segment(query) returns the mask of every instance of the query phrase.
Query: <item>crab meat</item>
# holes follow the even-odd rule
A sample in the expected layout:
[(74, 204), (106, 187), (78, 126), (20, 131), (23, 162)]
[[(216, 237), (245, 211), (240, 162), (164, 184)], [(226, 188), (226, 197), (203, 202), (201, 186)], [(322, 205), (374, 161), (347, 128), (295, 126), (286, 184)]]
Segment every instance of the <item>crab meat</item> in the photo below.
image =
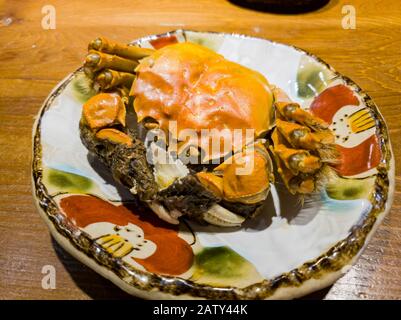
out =
[(160, 190), (166, 189), (168, 187), (176, 181), (188, 175), (189, 171), (187, 167), (178, 159), (174, 159), (169, 152), (153, 143), (150, 143), (150, 150), (152, 155), (153, 171), (155, 178)]

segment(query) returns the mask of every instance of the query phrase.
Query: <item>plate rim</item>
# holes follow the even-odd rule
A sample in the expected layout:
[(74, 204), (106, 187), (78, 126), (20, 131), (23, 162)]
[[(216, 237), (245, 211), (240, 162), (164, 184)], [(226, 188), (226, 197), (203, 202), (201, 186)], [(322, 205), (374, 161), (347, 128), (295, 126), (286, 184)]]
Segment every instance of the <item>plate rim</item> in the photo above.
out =
[[(379, 165), (375, 185), (377, 190), (377, 180), (380, 180), (381, 191), (385, 195), (379, 195), (382, 201), (376, 201), (376, 196), (371, 210), (363, 219), (361, 227), (351, 231), (347, 237), (339, 241), (318, 257), (310, 261), (306, 261), (299, 267), (268, 280), (267, 279), (244, 288), (214, 286), (196, 283), (192, 281), (174, 276), (163, 276), (136, 269), (113, 257), (81, 231), (77, 233), (76, 229), (61, 212), (56, 203), (47, 192), (46, 187), (42, 182), (40, 125), (43, 116), (53, 101), (71, 81), (76, 73), (82, 70), (82, 66), (60, 81), (48, 95), (40, 109), (34, 123), (32, 138), (32, 157), (31, 172), (33, 193), (36, 207), (48, 226), (53, 237), (64, 249), (80, 261), (127, 292), (138, 297), (156, 299), (176, 298), (191, 299), (264, 299), (295, 298), (323, 288), (334, 282), (345, 272), (344, 267), (353, 265), (359, 256), (384, 217), (390, 211), (393, 199), (395, 181), (394, 160), (388, 129), (383, 117), (373, 99), (351, 79), (339, 73), (330, 65), (320, 58), (305, 50), (289, 44), (277, 42), (268, 39), (241, 34), (210, 31), (198, 31), (187, 29), (177, 29), (169, 32), (142, 37), (129, 42), (138, 44), (157, 38), (189, 32), (201, 34), (214, 34), (239, 38), (256, 39), (291, 48), (309, 56), (323, 64), (337, 76), (356, 91), (366, 105), (375, 115), (376, 126), (380, 132), (380, 145), (384, 160)], [(332, 265), (333, 261), (338, 262), (339, 258), (333, 259), (333, 255), (337, 253), (336, 247), (346, 246), (353, 245), (353, 253), (346, 255), (340, 251), (340, 255), (345, 260), (340, 263), (342, 267)], [(364, 229), (363, 234), (355, 239), (351, 237), (355, 232)], [(67, 220), (64, 226), (59, 225), (61, 220)]]

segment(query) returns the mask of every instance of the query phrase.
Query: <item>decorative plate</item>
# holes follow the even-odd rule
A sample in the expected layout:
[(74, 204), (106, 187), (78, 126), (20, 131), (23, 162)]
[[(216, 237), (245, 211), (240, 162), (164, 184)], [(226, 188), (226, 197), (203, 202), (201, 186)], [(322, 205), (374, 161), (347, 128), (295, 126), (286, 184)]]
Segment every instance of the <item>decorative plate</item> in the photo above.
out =
[(335, 134), (343, 162), (337, 166), (338, 177), (318, 195), (302, 204), (279, 184), (275, 186), (278, 197), (269, 196), (262, 212), (256, 219), (239, 228), (223, 229), (187, 221), (177, 226), (167, 225), (147, 209), (137, 204), (134, 197), (126, 190), (115, 183), (106, 169), (90, 156), (80, 140), (78, 127), (82, 105), (92, 94), (82, 88), (82, 70), (77, 70), (64, 79), (50, 94), (39, 113), (33, 132), (33, 178), (34, 194), (39, 211), (57, 242), (76, 258), (129, 293), (143, 298), (218, 299), (238, 299), (295, 298), (330, 285), (344, 273), (356, 259), (374, 230), (390, 208), (394, 190), (394, 163), (386, 125), (376, 106), (369, 96), (349, 79), (341, 75), (317, 57), (291, 46), (241, 35), (179, 30), (165, 34), (146, 37), (132, 42), (140, 46), (159, 48), (170, 43), (189, 41), (204, 45), (232, 60), (264, 74), (270, 82), (280, 87), (295, 101), (329, 123)]

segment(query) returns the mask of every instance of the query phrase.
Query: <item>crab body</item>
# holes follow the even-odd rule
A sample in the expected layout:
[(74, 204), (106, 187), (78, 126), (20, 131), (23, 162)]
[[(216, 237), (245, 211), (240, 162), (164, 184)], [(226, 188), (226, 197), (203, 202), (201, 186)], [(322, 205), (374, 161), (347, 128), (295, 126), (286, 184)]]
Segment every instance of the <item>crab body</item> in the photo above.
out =
[[(101, 92), (84, 103), (80, 127), (82, 142), (108, 166), (116, 179), (128, 187), (162, 219), (171, 223), (179, 223), (179, 218), (184, 216), (222, 226), (237, 226), (257, 212), (269, 193), (270, 184), (274, 182), (273, 166), (269, 153), (273, 154), (278, 173), (290, 192), (294, 194), (308, 194), (316, 191), (328, 164), (336, 159), (333, 151), (334, 137), (324, 121), (315, 117), (288, 98), (284, 92), (270, 84), (262, 74), (230, 61), (212, 51), (196, 44), (184, 43), (170, 45), (155, 51), (111, 43), (100, 37), (90, 44), (84, 70)], [(131, 112), (136, 115), (137, 126), (158, 138), (152, 141), (140, 139), (138, 131), (127, 125), (126, 116)], [(185, 157), (192, 157), (198, 161), (197, 165), (185, 162)], [(128, 96), (133, 97), (133, 107)]]

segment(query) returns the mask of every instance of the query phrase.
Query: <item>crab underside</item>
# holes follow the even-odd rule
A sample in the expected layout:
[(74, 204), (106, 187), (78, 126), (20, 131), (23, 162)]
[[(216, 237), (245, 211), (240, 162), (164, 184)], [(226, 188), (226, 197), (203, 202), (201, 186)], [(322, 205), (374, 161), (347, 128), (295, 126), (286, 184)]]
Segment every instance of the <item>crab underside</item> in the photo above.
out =
[[(282, 90), (269, 84), (260, 74), (228, 61), (216, 54), (193, 44), (177, 44), (156, 50), (114, 43), (100, 37), (90, 43), (83, 70), (93, 86), (99, 93), (84, 103), (80, 126), (82, 144), (108, 167), (116, 180), (124, 185), (162, 219), (170, 223), (177, 224), (182, 216), (216, 225), (229, 227), (241, 225), (246, 219), (254, 216), (268, 195), (270, 184), (274, 182), (273, 167), (269, 154), (273, 155), (276, 170), (290, 193), (304, 196), (318, 191), (331, 171), (330, 166), (336, 160), (333, 134), (324, 121), (314, 116), (289, 99)], [(156, 101), (177, 96), (178, 87), (180, 99), (187, 90), (201, 91), (204, 98), (211, 82), (217, 88), (214, 92), (217, 97), (226, 89), (224, 96), (218, 101), (212, 97), (206, 104), (214, 108), (213, 103), (221, 103), (231, 108), (239, 102), (249, 103), (250, 109), (239, 110), (239, 117), (213, 110), (214, 114), (231, 129), (236, 126), (243, 130), (254, 127), (256, 133), (249, 139), (238, 145), (234, 144), (229, 153), (220, 149), (208, 153), (190, 140), (173, 139), (166, 127), (166, 119), (186, 121), (198, 106), (192, 103), (196, 94), (190, 92), (185, 101), (186, 107), (174, 114), (165, 109), (167, 105)], [(193, 69), (199, 67), (194, 63), (204, 58), (208, 72), (195, 73), (197, 78), (188, 80), (184, 77), (194, 77)], [(186, 65), (183, 72), (170, 71), (182, 65)], [(173, 79), (180, 86), (171, 86), (166, 79)], [(202, 105), (201, 116), (211, 110)], [(196, 88), (189, 87), (186, 81), (197, 84)], [(216, 123), (208, 122), (207, 129), (214, 127)], [(164, 161), (156, 161), (155, 154), (162, 157)], [(144, 139), (153, 133), (154, 140)], [(230, 89), (235, 95), (229, 101)], [(149, 91), (160, 96), (150, 97)], [(240, 171), (247, 166), (246, 174)], [(249, 117), (250, 122), (240, 122)], [(248, 92), (246, 99), (241, 97)], [(149, 154), (154, 155), (150, 162)], [(176, 147), (172, 153), (171, 145)], [(154, 80), (165, 77), (162, 81)]]

